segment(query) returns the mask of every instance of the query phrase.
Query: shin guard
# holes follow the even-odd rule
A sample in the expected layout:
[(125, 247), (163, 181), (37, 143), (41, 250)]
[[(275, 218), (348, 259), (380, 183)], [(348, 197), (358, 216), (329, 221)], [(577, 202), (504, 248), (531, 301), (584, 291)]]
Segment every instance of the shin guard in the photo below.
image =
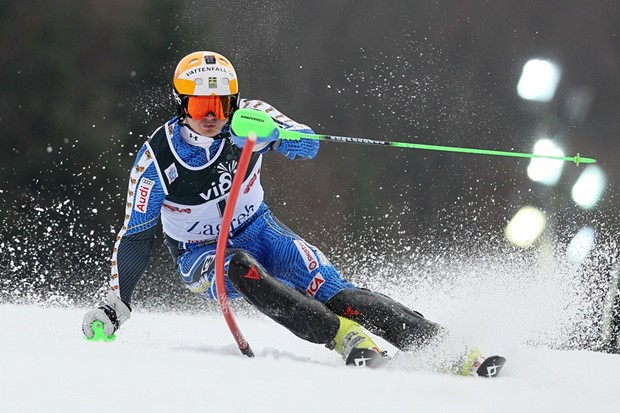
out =
[(410, 309), (386, 296), (368, 290), (356, 288), (342, 290), (329, 300), (325, 305), (331, 310), (338, 315), (349, 318), (363, 326), (373, 333), (381, 337), (401, 350), (406, 350), (426, 345), (442, 330), (440, 326), (426, 319), (419, 313)]
[(304, 295), (298, 291), (269, 275), (256, 260), (243, 251), (239, 251), (233, 257), (229, 265), (228, 276), (233, 286), (244, 298), (261, 312), (288, 329), (300, 338), (314, 343), (325, 344), (331, 341), (338, 331), (340, 324), (339, 318), (322, 303)]

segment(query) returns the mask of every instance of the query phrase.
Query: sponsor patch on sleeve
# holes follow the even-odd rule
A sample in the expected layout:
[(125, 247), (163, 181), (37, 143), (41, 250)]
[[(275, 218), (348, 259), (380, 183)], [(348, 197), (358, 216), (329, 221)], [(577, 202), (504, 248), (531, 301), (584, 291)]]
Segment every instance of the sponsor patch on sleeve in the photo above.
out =
[(136, 195), (135, 210), (141, 213), (146, 213), (148, 205), (150, 194), (155, 182), (146, 178), (142, 178), (138, 186), (136, 191)]

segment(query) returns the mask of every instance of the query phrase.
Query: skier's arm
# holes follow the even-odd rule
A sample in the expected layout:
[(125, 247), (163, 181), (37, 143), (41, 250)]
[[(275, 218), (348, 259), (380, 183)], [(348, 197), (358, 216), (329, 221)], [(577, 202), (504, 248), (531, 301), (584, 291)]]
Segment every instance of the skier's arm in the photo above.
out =
[(118, 294), (123, 302), (130, 304), (133, 292), (139, 280), (145, 271), (150, 260), (150, 256), (153, 245), (156, 227), (154, 226), (142, 231), (130, 234), (123, 235), (115, 247), (116, 259), (116, 272), (113, 268), (111, 283), (114, 289), (114, 280), (118, 277)]
[(153, 243), (156, 225), (165, 195), (164, 190), (157, 171), (157, 166), (147, 143), (141, 149), (131, 170), (128, 189), (124, 223), (117, 237), (112, 256), (112, 274), (110, 282), (112, 289), (106, 297), (106, 303), (99, 307), (86, 313), (83, 320), (82, 330), (87, 338), (92, 338), (94, 334), (91, 328), (92, 322), (97, 320), (103, 323), (105, 336), (109, 336), (117, 330), (123, 322), (129, 319), (131, 310), (130, 304), (133, 291), (139, 280), (147, 268)]
[[(311, 159), (318, 153), (319, 145), (319, 141), (310, 139), (303, 138), (298, 140), (278, 140), (274, 142), (270, 142), (269, 147), (264, 150), (272, 149), (291, 159), (296, 159), (300, 158)], [(304, 133), (314, 134), (313, 130), (306, 125), (297, 122), (289, 118), (267, 103), (259, 100), (243, 100), (239, 106), (243, 108), (250, 108), (263, 111), (271, 116), (282, 129), (292, 130)]]
[(156, 226), (165, 196), (164, 189), (158, 174), (156, 162), (149, 147), (146, 143), (139, 152), (131, 171), (127, 195), (125, 219), (122, 227), (118, 234), (112, 257), (112, 272), (110, 284), (112, 288), (123, 302), (130, 304), (133, 291), (148, 265), (155, 235)]

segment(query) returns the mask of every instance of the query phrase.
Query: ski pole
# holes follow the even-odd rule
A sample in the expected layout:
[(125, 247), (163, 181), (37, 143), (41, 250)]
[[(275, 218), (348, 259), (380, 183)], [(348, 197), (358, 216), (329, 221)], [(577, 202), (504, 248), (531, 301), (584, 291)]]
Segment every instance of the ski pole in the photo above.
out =
[(254, 357), (254, 353), (245, 339), (238, 326), (231, 311), (226, 290), (224, 276), (225, 255), (229, 232), (236, 203), (250, 160), (256, 139), (256, 134), (249, 131), (248, 137), (242, 151), (225, 208), (217, 241), (215, 264), (216, 278), (216, 288), (221, 309), (228, 326), (241, 352), (248, 357)]
[(268, 113), (251, 109), (239, 109), (234, 114), (230, 125), (236, 136), (247, 136), (252, 130), (259, 137), (268, 136), (275, 128), (279, 129), (279, 139), (298, 140), (302, 138), (324, 141), (370, 145), (388, 146), (402, 148), (425, 150), (474, 154), (509, 157), (547, 159), (574, 162), (577, 166), (581, 163), (596, 163), (596, 159), (581, 157), (579, 153), (573, 157), (503, 151), (423, 144), (392, 141), (381, 141), (364, 138), (318, 134), (310, 134), (281, 129)]

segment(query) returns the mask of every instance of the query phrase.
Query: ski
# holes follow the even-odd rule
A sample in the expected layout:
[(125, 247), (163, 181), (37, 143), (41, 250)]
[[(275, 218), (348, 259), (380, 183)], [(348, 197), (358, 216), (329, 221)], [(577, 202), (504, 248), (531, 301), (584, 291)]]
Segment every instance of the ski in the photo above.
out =
[(385, 366), (389, 359), (386, 352), (379, 352), (375, 349), (354, 348), (348, 356), (345, 364), (348, 366), (363, 367), (376, 368)]
[(497, 377), (500, 373), (506, 361), (504, 357), (496, 355), (486, 358), (476, 370), (477, 375), (481, 377), (489, 377), (487, 378)]

